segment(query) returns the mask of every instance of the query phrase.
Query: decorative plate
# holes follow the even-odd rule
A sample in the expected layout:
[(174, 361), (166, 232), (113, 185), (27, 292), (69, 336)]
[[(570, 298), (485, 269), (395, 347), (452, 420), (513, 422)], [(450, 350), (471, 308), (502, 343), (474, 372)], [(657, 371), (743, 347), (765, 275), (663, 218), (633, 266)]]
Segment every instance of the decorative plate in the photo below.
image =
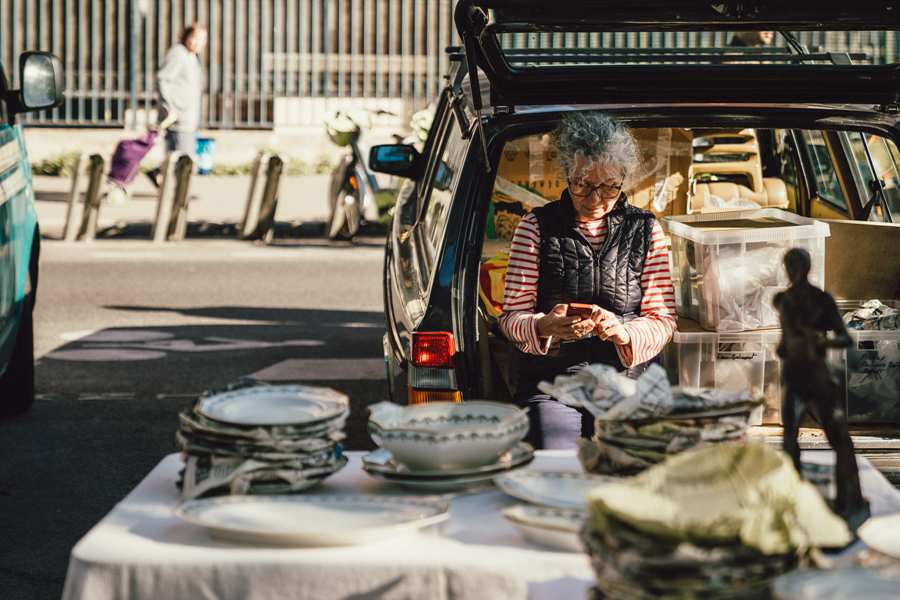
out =
[(500, 509), (505, 518), (510, 521), (525, 539), (537, 545), (572, 552), (584, 552), (584, 547), (579, 537), (579, 532), (587, 516), (585, 511), (519, 505)]
[(495, 482), (505, 493), (516, 498), (544, 506), (567, 509), (586, 509), (585, 497), (590, 490), (596, 487), (621, 481), (620, 478), (596, 475), (559, 472), (518, 471), (497, 477)]
[(196, 410), (203, 416), (216, 421), (239, 425), (292, 425), (317, 423), (340, 417), (348, 410), (349, 402), (347, 396), (326, 388), (294, 385), (290, 386), (265, 386), (249, 388), (219, 394), (200, 400)]
[[(873, 549), (896, 558), (900, 558), (900, 512), (888, 515), (870, 518), (860, 527), (857, 533), (860, 539)], [(900, 596), (900, 588), (898, 588), (898, 596)]]
[(412, 470), (395, 460), (389, 451), (381, 449), (371, 453), (363, 457), (364, 469), (371, 473), (378, 473), (391, 477), (420, 480), (425, 479), (445, 479), (459, 477), (471, 477), (489, 473), (497, 474), (512, 469), (523, 466), (533, 460), (534, 454), (532, 447), (523, 441), (507, 452), (495, 463), (479, 467), (430, 471)]
[(353, 545), (377, 541), (449, 519), (449, 504), (402, 498), (359, 496), (249, 496), (229, 496), (188, 501), (174, 509), (175, 516), (206, 528), (213, 537), (232, 542), (268, 545), (307, 546), (336, 546)]

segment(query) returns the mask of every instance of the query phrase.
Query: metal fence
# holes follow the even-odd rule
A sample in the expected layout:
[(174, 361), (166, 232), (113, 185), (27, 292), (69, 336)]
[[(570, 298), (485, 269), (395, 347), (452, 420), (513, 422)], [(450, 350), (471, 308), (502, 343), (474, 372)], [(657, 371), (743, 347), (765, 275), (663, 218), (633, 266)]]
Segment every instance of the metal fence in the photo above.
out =
[[(444, 47), (459, 44), (453, 21), (454, 0), (0, 0), (0, 57), (14, 86), (18, 86), (17, 57), (25, 49), (51, 50), (64, 61), (67, 103), (52, 111), (22, 116), (28, 125), (114, 127), (140, 125), (152, 118), (156, 69), (184, 26), (197, 20), (210, 28), (209, 46), (201, 56), (206, 79), (203, 118), (205, 127), (267, 129), (279, 125), (320, 125), (327, 110), (353, 103), (401, 114), (424, 107), (437, 93), (448, 65)], [(616, 34), (517, 35), (506, 43), (513, 47), (542, 47), (550, 45), (641, 48), (727, 46), (728, 34), (690, 33)], [(896, 32), (846, 33), (801, 32), (799, 42), (831, 51), (866, 52), (875, 64), (896, 61), (899, 53)]]
[(141, 124), (153, 108), (156, 69), (185, 25), (197, 20), (209, 28), (209, 45), (201, 56), (206, 78), (203, 121), (209, 128), (272, 128), (277, 120), (288, 125), (320, 124), (325, 109), (363, 99), (371, 106), (405, 112), (426, 106), (436, 95), (448, 65), (443, 48), (459, 43), (452, 20), (453, 0), (1, 0), (0, 11), (0, 58), (6, 66), (8, 78), (17, 86), (17, 55), (28, 48), (52, 51), (64, 61), (67, 103), (51, 112), (23, 117), (26, 124), (64, 126), (129, 126), (136, 120)]

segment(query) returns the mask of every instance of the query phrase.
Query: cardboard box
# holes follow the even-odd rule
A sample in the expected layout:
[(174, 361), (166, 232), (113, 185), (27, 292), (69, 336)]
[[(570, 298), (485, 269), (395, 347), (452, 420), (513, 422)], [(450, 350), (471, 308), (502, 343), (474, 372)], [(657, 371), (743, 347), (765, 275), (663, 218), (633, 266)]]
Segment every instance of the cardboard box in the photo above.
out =
[[(632, 179), (633, 189), (626, 191), (632, 204), (640, 208), (653, 211), (657, 216), (686, 214), (688, 187), (688, 175), (692, 158), (692, 134), (687, 129), (636, 129), (632, 132), (642, 152), (642, 162), (636, 180)], [(497, 169), (497, 176), (517, 186), (525, 187), (549, 201), (558, 200), (567, 185), (566, 178), (559, 168), (556, 151), (552, 148), (549, 133), (518, 138), (507, 143)], [(512, 205), (504, 199), (495, 199), (495, 214), (502, 213), (521, 216), (529, 211), (530, 207), (523, 205)], [(653, 201), (664, 196), (665, 206), (662, 210), (656, 210)]]
[[(634, 206), (654, 212), (658, 220), (664, 216), (686, 214), (689, 184), (688, 176), (692, 161), (692, 131), (673, 128), (671, 129), (636, 129), (632, 131), (642, 151), (643, 159), (637, 182), (633, 190), (629, 192), (629, 199)], [(657, 211), (653, 201), (660, 197), (661, 192), (665, 194), (665, 208)], [(665, 183), (666, 189), (662, 190)]]

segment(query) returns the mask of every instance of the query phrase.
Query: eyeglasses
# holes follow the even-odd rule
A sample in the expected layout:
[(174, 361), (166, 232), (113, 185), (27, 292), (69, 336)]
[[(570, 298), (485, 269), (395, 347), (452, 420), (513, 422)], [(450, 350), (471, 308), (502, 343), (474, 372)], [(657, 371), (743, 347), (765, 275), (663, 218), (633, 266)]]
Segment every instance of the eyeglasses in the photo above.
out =
[(569, 182), (568, 188), (571, 193), (576, 196), (583, 197), (589, 196), (592, 192), (596, 191), (601, 198), (612, 198), (618, 196), (622, 188), (623, 184), (621, 183), (617, 186), (602, 184), (594, 187), (583, 182)]

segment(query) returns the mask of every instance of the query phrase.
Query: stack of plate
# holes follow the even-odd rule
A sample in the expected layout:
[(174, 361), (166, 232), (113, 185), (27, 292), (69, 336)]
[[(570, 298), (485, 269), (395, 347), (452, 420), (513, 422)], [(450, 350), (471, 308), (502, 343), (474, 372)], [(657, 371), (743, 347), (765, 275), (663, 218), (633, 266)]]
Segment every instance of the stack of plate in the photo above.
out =
[(614, 598), (629, 599), (696, 600), (770, 600), (772, 581), (795, 566), (797, 559), (795, 553), (766, 555), (755, 549), (739, 544), (705, 547), (694, 546), (688, 542), (646, 534), (617, 519), (609, 518), (603, 531), (587, 526), (582, 530), (582, 539), (597, 576), (597, 581), (589, 596), (591, 600)]
[(347, 464), (339, 443), (344, 437), (343, 428), (349, 413), (348, 397), (331, 389), (293, 385), (276, 387), (260, 386), (234, 390), (201, 397), (191, 411), (179, 414), (180, 426), (175, 438), (186, 459), (181, 484), (183, 498), (188, 499), (209, 495), (277, 493), (294, 492), (311, 487)]
[(518, 505), (502, 509), (503, 515), (526, 540), (539, 546), (571, 552), (583, 552), (584, 548), (579, 538), (579, 533), (587, 516), (586, 494), (596, 487), (619, 481), (619, 478), (566, 472), (543, 472), (523, 470), (502, 475), (494, 481), (507, 495), (529, 502), (534, 505)]
[(528, 431), (529, 423), (526, 411), (512, 405), (490, 402), (475, 401), (462, 403), (434, 403), (403, 407), (385, 402), (370, 406), (369, 433), (381, 449), (365, 457), (363, 468), (369, 475), (411, 488), (434, 492), (475, 487), (489, 482), (505, 472), (528, 464), (534, 457), (532, 446), (521, 441)]
[(669, 456), (697, 446), (745, 439), (761, 408), (761, 398), (753, 399), (746, 395), (711, 389), (684, 389), (674, 388), (673, 403), (658, 415), (650, 418), (595, 421), (594, 439), (580, 444), (579, 457), (587, 472), (611, 475), (633, 475), (663, 461)]

